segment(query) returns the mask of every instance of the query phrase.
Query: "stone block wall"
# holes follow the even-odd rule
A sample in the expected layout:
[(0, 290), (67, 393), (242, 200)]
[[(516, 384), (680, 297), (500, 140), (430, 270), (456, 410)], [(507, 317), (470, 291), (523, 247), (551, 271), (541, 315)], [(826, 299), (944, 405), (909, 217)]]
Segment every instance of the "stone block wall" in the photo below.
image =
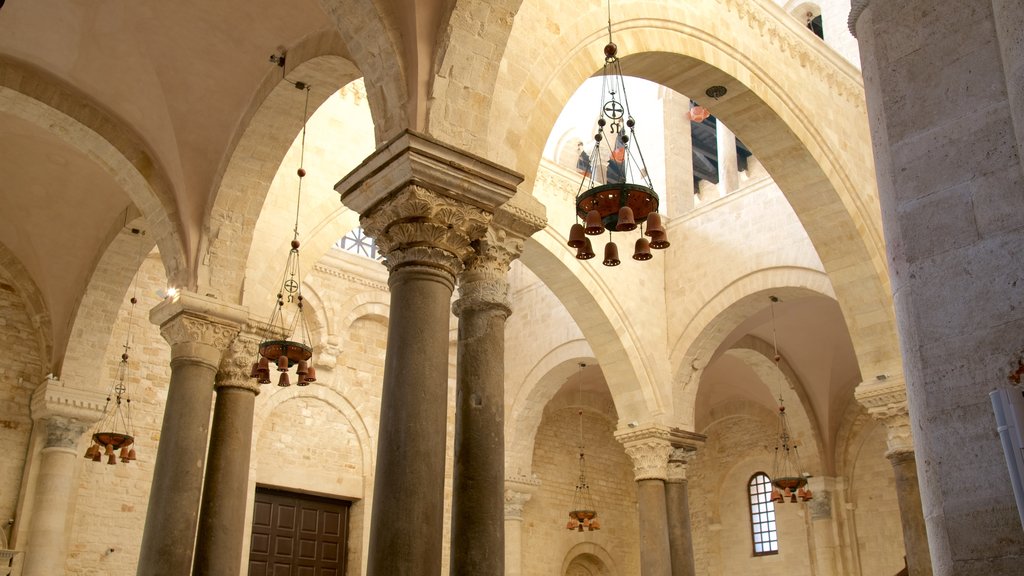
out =
[(546, 411), (536, 437), (533, 460), (533, 473), (542, 481), (538, 491), (525, 506), (523, 516), (523, 576), (549, 576), (557, 573), (564, 564), (571, 549), (581, 542), (591, 542), (603, 548), (618, 564), (608, 567), (608, 574), (639, 574), (639, 549), (636, 504), (637, 500), (632, 464), (623, 447), (613, 437), (615, 420), (610, 414), (595, 412), (592, 407), (586, 409), (584, 415), (584, 430), (587, 477), (602, 526), (601, 530), (581, 533), (567, 530), (566, 526), (578, 475), (579, 418), (576, 406), (565, 406)]
[(886, 433), (884, 425), (876, 423), (865, 435), (852, 468), (849, 501), (853, 508), (853, 521), (852, 532), (856, 539), (856, 549), (851, 552), (857, 555), (862, 575), (878, 574), (883, 575), (895, 574), (904, 567), (904, 547), (893, 468), (885, 456), (886, 448)]
[(12, 529), (8, 524), (9, 519), (14, 519), (32, 427), (29, 403), (32, 392), (41, 382), (43, 360), (39, 355), (36, 335), (17, 289), (0, 276), (0, 310), (5, 311), (0, 317), (0, 346), (5, 352), (5, 360), (0, 365), (0, 445), (4, 446), (4, 465), (0, 467), (0, 527), (10, 539)]

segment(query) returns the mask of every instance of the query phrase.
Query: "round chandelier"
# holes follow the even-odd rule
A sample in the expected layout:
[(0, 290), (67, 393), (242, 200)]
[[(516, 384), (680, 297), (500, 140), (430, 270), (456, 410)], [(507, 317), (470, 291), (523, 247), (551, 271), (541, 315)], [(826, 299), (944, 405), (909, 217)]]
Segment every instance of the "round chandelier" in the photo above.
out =
[(781, 356), (778, 351), (775, 321), (774, 305), (780, 300), (775, 296), (770, 296), (770, 312), (774, 354), (773, 358), (779, 383), (778, 411), (779, 421), (771, 479), (773, 487), (771, 495), (771, 502), (784, 503), (787, 499), (792, 502), (812, 500), (812, 491), (806, 487), (809, 475), (802, 472), (797, 443), (790, 436), (782, 393), (782, 373), (780, 367)]
[[(567, 244), (577, 250), (576, 259), (587, 260), (596, 257), (590, 238), (609, 233), (602, 262), (606, 267), (620, 265), (618, 246), (612, 239), (612, 233), (640, 230), (639, 238), (634, 242), (633, 260), (644, 261), (652, 259), (652, 250), (668, 248), (670, 244), (659, 213), (659, 198), (653, 187), (636, 136), (636, 122), (630, 110), (616, 45), (611, 39), (611, 22), (609, 17), (608, 29), (609, 41), (605, 47), (602, 80), (602, 98), (591, 154), (581, 149), (576, 167), (583, 175), (575, 200), (576, 223), (571, 226)], [(594, 165), (603, 165), (604, 170), (596, 170)]]
[[(301, 283), (299, 249), (299, 216), (301, 204), (302, 179), (307, 175), (303, 166), (310, 85), (300, 81), (292, 83), (295, 88), (306, 92), (300, 148), (300, 160), (297, 172), (298, 180), (295, 222), (290, 248), (275, 304), (266, 328), (263, 341), (259, 344), (257, 359), (252, 365), (250, 376), (260, 384), (271, 384), (270, 368), (273, 364), (279, 373), (278, 385), (285, 388), (291, 385), (290, 369), (296, 367), (297, 385), (304, 386), (316, 381), (316, 371), (312, 364), (313, 350), (309, 344), (311, 340), (304, 312), (304, 300)], [(294, 308), (290, 323), (286, 318), (286, 306)], [(286, 339), (290, 334), (295, 340)], [(272, 57), (271, 62), (278, 62)]]
[(579, 473), (569, 516), (570, 519), (566, 526), (567, 530), (583, 532), (584, 530), (593, 531), (600, 529), (600, 521), (597, 517), (597, 513), (586, 476), (586, 464), (584, 447), (582, 390), (583, 384), (582, 373), (586, 363), (580, 363), (578, 376), (579, 380), (579, 407), (578, 411), (579, 419)]

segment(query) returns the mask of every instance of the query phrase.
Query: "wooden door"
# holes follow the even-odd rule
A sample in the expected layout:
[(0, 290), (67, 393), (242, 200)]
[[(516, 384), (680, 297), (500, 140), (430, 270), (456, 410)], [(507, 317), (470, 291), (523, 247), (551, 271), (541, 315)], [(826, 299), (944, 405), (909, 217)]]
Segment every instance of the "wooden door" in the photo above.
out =
[(249, 576), (344, 576), (347, 538), (349, 502), (257, 487), (254, 509), (249, 566)]

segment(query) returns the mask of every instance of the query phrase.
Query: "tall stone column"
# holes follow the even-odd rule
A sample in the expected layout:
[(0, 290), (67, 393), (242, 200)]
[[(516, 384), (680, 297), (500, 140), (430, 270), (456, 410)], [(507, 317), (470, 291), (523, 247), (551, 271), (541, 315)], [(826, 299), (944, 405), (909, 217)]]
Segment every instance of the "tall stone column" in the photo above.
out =
[(695, 567), (688, 496), (687, 463), (695, 453), (693, 449), (681, 448), (674, 448), (669, 455), (665, 487), (666, 509), (668, 513), (668, 526), (672, 576), (695, 576), (696, 572)]
[(716, 132), (717, 140), (719, 181), (718, 187), (720, 196), (724, 196), (737, 190), (739, 184), (738, 160), (735, 134), (718, 119)]
[(456, 277), (473, 251), (472, 243), (483, 237), (495, 208), (510, 199), (522, 177), (485, 160), (451, 148), (424, 135), (406, 131), (382, 147), (336, 186), (344, 203), (361, 214), (361, 227), (378, 242), (390, 274), (391, 313), (385, 362), (367, 571), (369, 576), (408, 576), (440, 573), (442, 550), (448, 366), (448, 333), (451, 298)]
[(505, 576), (522, 576), (523, 570), (523, 513), (525, 505), (529, 501), (539, 485), (539, 480), (518, 477), (507, 479), (505, 483), (504, 502), (505, 534), (505, 548), (504, 552), (505, 564)]
[(893, 467), (909, 576), (932, 576), (932, 568), (917, 472), (913, 438), (910, 423), (905, 385), (902, 378), (889, 377), (885, 380), (861, 383), (856, 390), (856, 398), (876, 420), (885, 424), (887, 433), (887, 458)]
[(181, 576), (191, 572), (202, 488), (215, 376), (223, 354), (247, 317), (245, 309), (187, 292), (181, 292), (157, 305), (150, 313), (150, 320), (160, 326), (162, 335), (171, 347), (171, 373), (138, 566), (139, 576)]
[(617, 434), (617, 438), (624, 446), (627, 454), (633, 462), (637, 489), (640, 541), (641, 576), (671, 576), (672, 570), (665, 482), (668, 472), (668, 459), (672, 449), (667, 428), (653, 427), (646, 429)]
[(452, 510), (450, 575), (455, 576), (504, 576), (504, 520), (501, 512), (505, 503), (504, 440), (504, 363), (505, 322), (511, 312), (507, 275), (511, 262), (521, 254), (525, 238), (543, 227), (544, 223), (525, 219), (503, 207), (496, 214), (486, 234), (477, 243), (459, 279), (459, 298), (452, 309), (459, 319), (457, 381)]
[(260, 387), (250, 376), (251, 366), (261, 339), (252, 329), (239, 333), (232, 342), (217, 374), (215, 387), (216, 395), (209, 450), (202, 496), (193, 574), (199, 576), (217, 574), (241, 574), (243, 542), (247, 504), (255, 402)]
[(1020, 216), (1024, 209), (1024, 174), (1018, 125), (1021, 50), (999, 45), (1008, 38), (998, 30), (1011, 20), (1019, 33), (1020, 2), (932, 0), (854, 0), (849, 22), (859, 41), (889, 268), (905, 372), (910, 418), (933, 572), (940, 576), (1007, 576), (1019, 573), (1024, 540), (988, 393), (1015, 371), (1021, 358), (1024, 329), (1024, 230)]
[(64, 387), (58, 380), (48, 379), (41, 384), (31, 396), (31, 413), (35, 427), (41, 429), (42, 446), (33, 489), (33, 504), (27, 532), (27, 549), (21, 574), (25, 576), (48, 576), (63, 574), (67, 551), (68, 520), (71, 515), (72, 497), (77, 488), (77, 472), (81, 456), (79, 449), (82, 438), (91, 426), (103, 416), (102, 395)]
[(690, 99), (670, 89), (662, 88), (658, 90), (662, 100), (664, 115), (664, 135), (665, 157), (672, 160), (665, 162), (668, 209), (662, 208), (659, 210), (673, 218), (690, 212), (694, 207), (693, 159), (691, 121), (689, 117)]
[(833, 477), (825, 477), (818, 476), (808, 479), (808, 487), (813, 493), (813, 499), (806, 503), (806, 509), (808, 513), (806, 520), (808, 544), (812, 559), (812, 573), (818, 576), (838, 576), (842, 573), (839, 556), (837, 552), (836, 526), (833, 511), (833, 496), (836, 492), (835, 487), (837, 480)]

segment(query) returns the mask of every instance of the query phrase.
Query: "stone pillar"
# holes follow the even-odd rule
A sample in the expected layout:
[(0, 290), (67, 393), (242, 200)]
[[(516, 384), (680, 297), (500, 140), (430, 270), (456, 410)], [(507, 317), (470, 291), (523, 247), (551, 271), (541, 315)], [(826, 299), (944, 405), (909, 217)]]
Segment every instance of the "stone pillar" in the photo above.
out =
[(672, 572), (665, 484), (668, 471), (668, 459), (672, 449), (667, 428), (652, 427), (646, 429), (617, 434), (617, 438), (623, 445), (634, 466), (635, 479), (637, 483), (641, 576), (671, 576)]
[(813, 493), (813, 499), (806, 503), (808, 515), (806, 521), (809, 550), (812, 556), (812, 573), (818, 576), (839, 576), (842, 572), (837, 553), (836, 525), (834, 520), (832, 499), (835, 492), (835, 478), (815, 476), (808, 480), (808, 487)]
[[(1020, 49), (999, 45), (1008, 38), (998, 32), (1007, 19), (1013, 33), (1020, 33), (1020, 2), (905, 0), (898, 2), (854, 0), (850, 20), (859, 43), (889, 267), (904, 368), (920, 490), (933, 571), (938, 576), (999, 576), (1019, 574), (1024, 540), (988, 393), (1007, 379), (1021, 361), (1024, 326), (1024, 229), (1019, 215), (1024, 211), (1024, 171), (1014, 117), (1019, 117)], [(985, 488), (971, 491), (981, 478)]]
[(908, 411), (907, 394), (903, 379), (898, 377), (888, 377), (884, 380), (861, 383), (856, 390), (856, 398), (876, 420), (885, 424), (887, 433), (887, 457), (893, 467), (909, 576), (931, 576), (932, 569), (917, 473), (913, 438)]
[(504, 553), (505, 563), (505, 576), (522, 576), (523, 548), (522, 542), (523, 536), (523, 512), (525, 505), (532, 497), (540, 483), (539, 480), (518, 477), (507, 479), (505, 483), (504, 504), (505, 532), (505, 549)]
[(696, 576), (693, 551), (691, 525), (688, 498), (687, 463), (694, 454), (693, 449), (674, 448), (669, 455), (665, 487), (666, 509), (668, 513), (668, 526), (672, 576)]
[(255, 399), (259, 392), (259, 385), (249, 375), (261, 338), (253, 331), (247, 330), (238, 334), (232, 342), (216, 377), (216, 397), (210, 437), (210, 445), (203, 489), (193, 573), (198, 576), (216, 574), (241, 574), (243, 541), (245, 531)]
[(671, 89), (660, 88), (665, 122), (664, 132), (666, 183), (665, 195), (668, 201), (668, 211), (661, 207), (660, 211), (671, 217), (676, 217), (690, 212), (694, 207), (693, 157), (692, 145), (691, 122), (689, 115), (690, 99)]
[(34, 429), (41, 430), (42, 447), (33, 490), (33, 504), (27, 530), (27, 549), (21, 574), (25, 576), (50, 576), (64, 573), (69, 531), (68, 520), (72, 514), (72, 496), (77, 490), (77, 470), (82, 455), (79, 451), (81, 440), (91, 425), (103, 416), (103, 396), (96, 393), (67, 388), (55, 379), (47, 379), (32, 394), (31, 407)]
[(735, 134), (718, 119), (717, 124), (717, 140), (718, 162), (719, 180), (718, 187), (720, 196), (724, 196), (737, 190), (739, 180), (737, 151)]
[(494, 210), (510, 198), (522, 177), (485, 160), (451, 148), (428, 137), (407, 131), (383, 146), (335, 187), (346, 205), (361, 214), (361, 226), (379, 245), (390, 273), (391, 311), (383, 384), (367, 570), (368, 576), (397, 576), (440, 573), (442, 552), (450, 304), (456, 276), (462, 271), (465, 260), (473, 254), (472, 244), (484, 235)]
[(525, 238), (543, 227), (543, 223), (520, 219), (502, 207), (495, 216), (485, 236), (479, 240), (459, 280), (460, 297), (452, 308), (459, 319), (456, 412), (454, 451), (450, 575), (455, 576), (504, 576), (504, 523), (501, 513), (504, 501), (504, 369), (505, 322), (511, 312), (507, 275), (511, 262), (521, 254)]
[(171, 575), (181, 576), (191, 571), (202, 487), (215, 375), (224, 352), (248, 316), (243, 309), (189, 292), (181, 292), (157, 305), (150, 313), (151, 321), (160, 326), (162, 336), (171, 346), (171, 373), (138, 565), (138, 575), (143, 576)]

